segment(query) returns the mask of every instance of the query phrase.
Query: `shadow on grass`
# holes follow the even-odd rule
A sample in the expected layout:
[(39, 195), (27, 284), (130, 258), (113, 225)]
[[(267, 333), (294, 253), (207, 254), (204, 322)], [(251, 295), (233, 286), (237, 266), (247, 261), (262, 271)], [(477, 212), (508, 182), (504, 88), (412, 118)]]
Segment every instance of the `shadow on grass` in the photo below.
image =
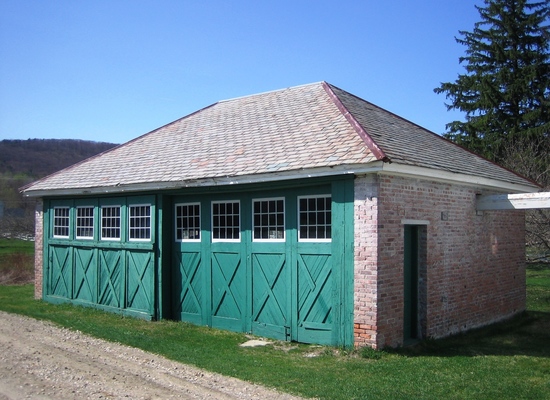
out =
[(465, 356), (511, 356), (550, 357), (550, 312), (529, 311), (506, 321), (443, 339), (422, 341), (412, 346), (395, 349), (387, 349), (386, 352), (409, 356), (433, 356), (442, 357)]

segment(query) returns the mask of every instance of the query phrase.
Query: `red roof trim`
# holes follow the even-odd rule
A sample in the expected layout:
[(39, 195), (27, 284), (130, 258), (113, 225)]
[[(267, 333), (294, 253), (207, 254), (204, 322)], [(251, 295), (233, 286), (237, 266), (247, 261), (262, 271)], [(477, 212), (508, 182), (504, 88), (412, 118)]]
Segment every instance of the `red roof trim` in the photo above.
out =
[(322, 86), (332, 100), (340, 111), (362, 139), (377, 159), (386, 162), (391, 162), (390, 158), (386, 156), (384, 152), (375, 142), (361, 125), (343, 104), (338, 97), (332, 90), (330, 86), (327, 82), (322, 82)]

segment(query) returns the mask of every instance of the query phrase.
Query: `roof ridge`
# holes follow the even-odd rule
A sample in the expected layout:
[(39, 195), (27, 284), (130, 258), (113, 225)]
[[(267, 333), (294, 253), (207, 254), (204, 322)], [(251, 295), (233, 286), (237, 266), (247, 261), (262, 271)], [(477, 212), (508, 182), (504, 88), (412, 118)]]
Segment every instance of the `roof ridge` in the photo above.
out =
[(323, 81), (318, 81), (320, 82), (315, 82), (311, 83), (298, 85), (294, 86), (290, 86), (285, 88), (270, 90), (263, 92), (252, 94), (234, 97), (235, 98), (230, 98), (218, 101), (217, 103), (223, 103), (238, 100), (255, 97), (273, 93), (282, 92), (288, 90), (296, 89), (305, 87), (317, 85), (325, 83), (327, 83)]
[[(342, 105), (343, 109), (350, 114), (351, 118), (356, 119), (347, 109), (332, 90), (331, 87), (333, 87), (352, 96), (359, 100), (368, 104), (372, 107), (389, 114), (393, 117), (412, 125), (432, 136), (436, 140), (441, 140), (477, 157), (478, 158), (490, 163), (499, 168), (509, 172), (524, 180), (528, 181), (538, 187), (542, 187), (539, 183), (509, 168), (503, 166), (498, 163), (471, 150), (459, 144), (416, 123), (391, 111), (388, 110), (369, 101), (365, 100), (358, 96), (348, 92), (329, 83), (323, 82), (328, 88), (328, 89)], [(382, 161), (389, 161), (391, 164), (391, 160), (389, 157), (386, 159), (382, 159)], [(372, 140), (369, 135), (365, 132), (366, 135)], [(358, 121), (356, 123), (361, 127)], [(373, 139), (373, 143), (376, 144)]]
[[(340, 111), (352, 126), (377, 159), (386, 162), (391, 162), (390, 158), (385, 153), (382, 149), (368, 133), (365, 129), (357, 120), (345, 106), (336, 94), (332, 89), (332, 85), (324, 81), (321, 84), (331, 99)], [(343, 90), (338, 88), (339, 90)]]

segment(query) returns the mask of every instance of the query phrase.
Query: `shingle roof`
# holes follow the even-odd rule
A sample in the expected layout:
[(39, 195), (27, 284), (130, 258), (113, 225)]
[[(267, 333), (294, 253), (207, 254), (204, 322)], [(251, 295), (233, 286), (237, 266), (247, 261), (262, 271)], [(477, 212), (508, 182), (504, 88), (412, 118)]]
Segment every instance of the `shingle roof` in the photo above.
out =
[(38, 191), (125, 187), (143, 184), (155, 184), (159, 187), (200, 180), (297, 171), (306, 171), (324, 167), (365, 165), (381, 160), (478, 176), (523, 185), (533, 185), (519, 176), (473, 154), (414, 124), (325, 82), (312, 84), (218, 102), (113, 149), (35, 182), (24, 189), (27, 194)]

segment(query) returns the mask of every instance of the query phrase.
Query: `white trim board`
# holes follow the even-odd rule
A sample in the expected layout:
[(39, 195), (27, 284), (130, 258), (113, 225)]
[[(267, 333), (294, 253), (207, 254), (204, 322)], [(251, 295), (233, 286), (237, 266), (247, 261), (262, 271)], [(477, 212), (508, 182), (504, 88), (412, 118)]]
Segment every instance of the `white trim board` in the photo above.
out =
[(550, 208), (550, 192), (540, 192), (538, 193), (510, 194), (488, 195), (479, 195), (477, 198), (476, 209), (480, 211), (491, 210), (505, 210), (528, 209), (533, 209)]

